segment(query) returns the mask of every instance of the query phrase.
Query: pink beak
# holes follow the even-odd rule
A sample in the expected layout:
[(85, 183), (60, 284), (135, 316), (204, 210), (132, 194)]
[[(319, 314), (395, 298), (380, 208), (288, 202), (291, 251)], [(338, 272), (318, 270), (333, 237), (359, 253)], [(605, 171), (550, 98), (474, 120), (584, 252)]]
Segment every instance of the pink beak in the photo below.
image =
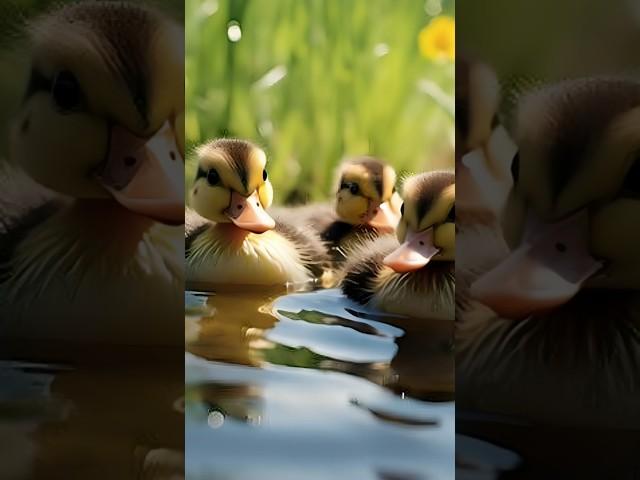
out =
[(395, 250), (384, 258), (383, 263), (398, 273), (404, 273), (414, 271), (426, 266), (433, 256), (435, 256), (440, 250), (434, 245), (433, 234), (433, 228), (429, 228), (423, 232), (418, 233), (414, 232), (408, 232), (406, 241)]
[(393, 212), (389, 203), (389, 202), (378, 203), (370, 202), (369, 209), (365, 217), (367, 224), (383, 232), (394, 232), (400, 219), (400, 215)]
[(241, 229), (260, 234), (272, 229), (275, 227), (275, 221), (263, 208), (257, 192), (255, 192), (249, 196), (245, 197), (232, 190), (230, 204), (225, 213), (234, 224)]
[(112, 127), (108, 157), (95, 174), (98, 180), (122, 206), (128, 209), (167, 224), (178, 225), (184, 223), (184, 162), (176, 143), (175, 136), (170, 124), (166, 122), (158, 132), (149, 139), (138, 137), (120, 126)]
[(564, 220), (549, 224), (536, 224), (534, 219), (529, 220), (529, 234), (525, 234), (525, 242), (501, 263), (471, 285), (471, 295), (491, 308), (499, 315), (515, 319), (525, 318), (537, 312), (552, 309), (569, 301), (580, 289), (585, 282), (602, 268), (602, 263), (593, 258), (588, 250), (588, 214), (584, 210)]

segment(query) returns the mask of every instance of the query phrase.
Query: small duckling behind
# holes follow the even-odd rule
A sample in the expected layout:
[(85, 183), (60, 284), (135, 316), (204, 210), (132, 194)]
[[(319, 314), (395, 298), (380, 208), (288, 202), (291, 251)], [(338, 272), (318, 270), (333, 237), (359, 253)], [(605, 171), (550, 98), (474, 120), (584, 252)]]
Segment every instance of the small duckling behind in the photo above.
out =
[(402, 217), (398, 226), (397, 236), (402, 245), (389, 236), (363, 243), (351, 253), (344, 267), (345, 274), (341, 286), (343, 293), (351, 299), (359, 303), (372, 305), (388, 312), (418, 318), (454, 320), (455, 280), (455, 176), (453, 172), (437, 171), (413, 176), (406, 180), (403, 190), (405, 201), (402, 207)]
[(337, 263), (343, 262), (349, 249), (367, 239), (374, 239), (381, 235), (394, 233), (400, 217), (401, 198), (396, 191), (396, 172), (391, 166), (374, 157), (364, 156), (345, 161), (338, 169), (335, 207), (325, 204), (316, 204), (286, 209), (286, 215), (290, 218), (296, 218), (299, 223), (306, 224), (315, 230), (326, 244), (333, 261)]
[(266, 169), (266, 156), (263, 150), (247, 141), (234, 139), (218, 139), (202, 145), (197, 151), (198, 167), (196, 178), (190, 193), (190, 203), (193, 210), (186, 209), (186, 240), (187, 282), (208, 288), (214, 285), (218, 288), (224, 285), (248, 285), (277, 286), (289, 283), (300, 284), (306, 283), (321, 275), (326, 262), (324, 248), (318, 237), (311, 231), (281, 221), (277, 222), (264, 210), (272, 204), (273, 190)]

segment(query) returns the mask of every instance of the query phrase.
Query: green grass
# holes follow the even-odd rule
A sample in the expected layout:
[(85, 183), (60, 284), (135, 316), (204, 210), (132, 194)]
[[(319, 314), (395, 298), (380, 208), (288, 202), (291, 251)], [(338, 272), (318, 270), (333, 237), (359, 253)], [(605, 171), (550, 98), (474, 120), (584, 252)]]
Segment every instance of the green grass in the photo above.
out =
[[(188, 153), (197, 144), (221, 136), (246, 138), (264, 147), (269, 159), (269, 172), (279, 202), (295, 202), (327, 198), (331, 190), (335, 167), (346, 155), (371, 154), (387, 160), (402, 173), (453, 167), (453, 110), (454, 68), (452, 62), (435, 63), (420, 56), (417, 41), (418, 33), (429, 21), (424, 0), (187, 0), (185, 14), (186, 42), (186, 136)], [(243, 37), (236, 44), (227, 39), (227, 29), (230, 22), (238, 22)], [(189, 186), (195, 170), (193, 155), (188, 155), (186, 181)], [(453, 1), (444, 1), (443, 13), (453, 15)]]

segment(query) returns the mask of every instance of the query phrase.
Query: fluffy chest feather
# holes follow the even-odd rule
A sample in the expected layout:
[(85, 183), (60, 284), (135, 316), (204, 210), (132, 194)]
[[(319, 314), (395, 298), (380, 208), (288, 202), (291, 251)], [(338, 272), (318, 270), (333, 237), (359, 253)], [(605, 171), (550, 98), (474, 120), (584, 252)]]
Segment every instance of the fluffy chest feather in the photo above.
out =
[(390, 312), (417, 318), (444, 319), (453, 320), (455, 315), (455, 277), (453, 271), (438, 269), (434, 273), (428, 268), (415, 272), (399, 274), (388, 268), (383, 268), (375, 281), (372, 303), (378, 307)]
[(288, 283), (302, 283), (311, 280), (311, 274), (303, 264), (300, 254), (293, 243), (278, 233), (269, 231), (259, 235), (251, 233), (239, 236), (230, 234), (223, 226), (215, 225), (202, 232), (193, 242), (187, 257), (187, 281), (191, 283), (249, 285), (284, 285)]
[(0, 286), (0, 336), (30, 339), (56, 339), (141, 344), (180, 344), (184, 333), (181, 318), (183, 275), (181, 229), (138, 222), (130, 217), (119, 223), (110, 212), (97, 218), (87, 217), (87, 212), (71, 210), (55, 216), (34, 229), (18, 246), (6, 268), (7, 274)]

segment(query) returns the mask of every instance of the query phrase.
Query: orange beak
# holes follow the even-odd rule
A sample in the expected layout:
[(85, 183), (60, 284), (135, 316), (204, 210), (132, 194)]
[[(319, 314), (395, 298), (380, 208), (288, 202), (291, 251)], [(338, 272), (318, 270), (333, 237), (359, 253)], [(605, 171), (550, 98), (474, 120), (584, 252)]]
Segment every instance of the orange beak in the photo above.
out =
[(581, 288), (586, 281), (602, 268), (602, 263), (593, 258), (588, 250), (588, 216), (586, 211), (582, 211), (562, 221), (549, 224), (539, 224), (535, 226), (522, 246), (517, 249), (501, 263), (471, 285), (471, 295), (494, 310), (498, 314), (507, 318), (518, 319), (526, 318), (534, 313), (555, 308), (569, 301)]
[(149, 139), (138, 137), (120, 126), (113, 126), (111, 131), (108, 157), (95, 174), (96, 178), (111, 194), (115, 200), (128, 209), (167, 224), (178, 225), (184, 223), (184, 161), (176, 142), (175, 134), (167, 121), (160, 130)]
[(275, 221), (264, 209), (259, 198), (257, 191), (247, 197), (245, 197), (234, 191), (232, 191), (230, 204), (225, 213), (228, 217), (237, 227), (250, 232), (260, 234), (272, 229), (275, 227)]
[(427, 265), (433, 256), (435, 256), (440, 250), (434, 245), (433, 234), (433, 228), (429, 228), (423, 232), (418, 233), (414, 232), (408, 232), (406, 241), (390, 254), (384, 258), (383, 263), (398, 273), (404, 273), (417, 270)]
[(392, 210), (389, 202), (378, 203), (370, 202), (369, 209), (365, 217), (367, 219), (366, 223), (382, 232), (394, 232), (400, 219), (400, 215)]

